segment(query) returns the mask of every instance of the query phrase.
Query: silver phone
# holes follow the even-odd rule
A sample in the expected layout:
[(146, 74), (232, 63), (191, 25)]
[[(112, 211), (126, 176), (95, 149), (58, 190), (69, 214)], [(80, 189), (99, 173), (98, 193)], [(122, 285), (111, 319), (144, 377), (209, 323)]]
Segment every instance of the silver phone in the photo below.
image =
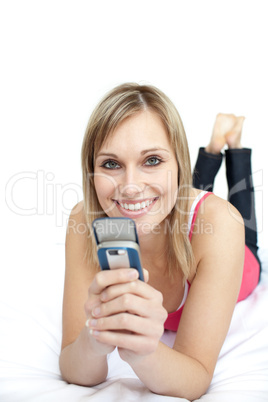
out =
[(128, 267), (137, 269), (139, 273), (139, 279), (144, 280), (141, 263), (139, 243), (135, 223), (132, 219), (126, 218), (112, 218), (107, 217), (103, 218), (99, 218), (94, 220), (92, 224), (97, 245), (97, 249), (98, 257), (101, 269), (104, 270), (120, 268), (128, 268)]

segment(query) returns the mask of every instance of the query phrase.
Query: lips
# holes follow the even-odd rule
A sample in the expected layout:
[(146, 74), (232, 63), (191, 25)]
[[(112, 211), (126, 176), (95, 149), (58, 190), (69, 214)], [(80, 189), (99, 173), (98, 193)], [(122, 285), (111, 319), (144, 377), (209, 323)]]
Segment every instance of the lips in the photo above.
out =
[(154, 201), (152, 200), (148, 200), (144, 201), (135, 203), (121, 203), (120, 201), (120, 206), (125, 209), (127, 210), (136, 211), (143, 209), (146, 207), (147, 207)]
[(113, 200), (122, 213), (125, 214), (138, 213), (136, 214), (144, 213), (148, 212), (149, 207), (154, 203), (157, 201), (158, 197), (154, 197), (156, 198), (145, 199), (147, 200), (134, 201), (130, 202), (131, 201), (124, 200), (116, 201), (118, 200)]

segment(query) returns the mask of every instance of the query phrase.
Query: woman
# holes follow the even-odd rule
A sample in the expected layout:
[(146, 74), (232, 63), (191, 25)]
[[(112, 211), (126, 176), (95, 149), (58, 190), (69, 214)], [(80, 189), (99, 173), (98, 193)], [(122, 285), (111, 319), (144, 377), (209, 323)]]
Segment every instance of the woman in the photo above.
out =
[[(107, 355), (117, 347), (121, 358), (128, 362), (142, 382), (153, 392), (166, 395), (195, 399), (205, 393), (211, 381), (219, 353), (227, 333), (235, 305), (239, 295), (242, 277), (245, 248), (245, 236), (243, 219), (235, 207), (212, 194), (193, 188), (188, 147), (180, 116), (171, 101), (155, 87), (126, 84), (114, 89), (100, 102), (91, 116), (85, 135), (82, 150), (84, 201), (76, 206), (70, 216), (66, 240), (66, 269), (63, 311), (63, 335), (60, 365), (63, 378), (69, 382), (91, 387), (106, 380), (107, 372)], [(96, 218), (107, 215), (111, 217), (129, 217), (135, 220), (138, 232), (145, 282), (138, 280), (138, 272), (133, 269), (120, 269), (100, 272), (90, 223)], [(174, 347), (170, 348), (160, 341), (164, 328), (177, 331)]]

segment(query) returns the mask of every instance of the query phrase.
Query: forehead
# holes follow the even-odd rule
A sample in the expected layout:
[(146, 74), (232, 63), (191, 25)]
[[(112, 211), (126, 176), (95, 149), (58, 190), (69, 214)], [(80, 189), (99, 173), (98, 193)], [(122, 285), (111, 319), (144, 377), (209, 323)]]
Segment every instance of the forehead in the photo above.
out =
[(113, 132), (108, 137), (101, 147), (101, 150), (112, 148), (127, 148), (128, 150), (132, 147), (133, 151), (137, 149), (144, 148), (153, 144), (156, 146), (165, 146), (165, 148), (171, 148), (168, 134), (164, 124), (158, 114), (152, 111), (146, 110), (127, 118), (117, 126)]

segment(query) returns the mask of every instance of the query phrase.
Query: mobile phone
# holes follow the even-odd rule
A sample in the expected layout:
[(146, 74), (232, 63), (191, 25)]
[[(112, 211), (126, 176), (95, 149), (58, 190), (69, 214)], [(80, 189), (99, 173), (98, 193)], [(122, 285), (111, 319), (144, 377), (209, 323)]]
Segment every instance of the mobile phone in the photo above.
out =
[(137, 269), (139, 273), (139, 279), (144, 281), (143, 273), (141, 263), (139, 243), (135, 223), (131, 218), (113, 218), (105, 217), (95, 219), (92, 224), (95, 237), (97, 244), (97, 253), (101, 269), (104, 270), (120, 268), (127, 268), (129, 267)]

